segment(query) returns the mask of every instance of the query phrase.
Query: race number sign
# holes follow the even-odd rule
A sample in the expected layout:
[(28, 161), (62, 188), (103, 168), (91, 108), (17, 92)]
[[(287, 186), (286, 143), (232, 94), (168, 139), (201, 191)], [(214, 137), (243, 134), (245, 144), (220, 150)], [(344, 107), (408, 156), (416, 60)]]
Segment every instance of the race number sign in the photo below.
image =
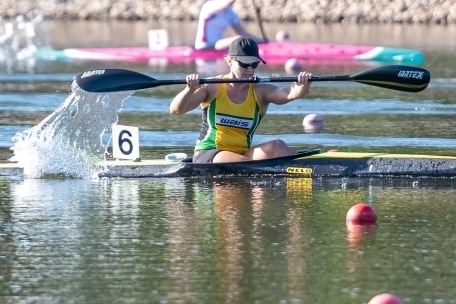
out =
[(163, 29), (159, 29), (157, 30), (149, 30), (148, 33), (148, 37), (149, 49), (155, 51), (161, 50), (165, 50), (168, 47), (169, 43), (168, 34), (167, 30)]
[(119, 125), (112, 125), (112, 139), (113, 157), (119, 159), (130, 159), (134, 160), (140, 158), (139, 149), (139, 128), (135, 127)]

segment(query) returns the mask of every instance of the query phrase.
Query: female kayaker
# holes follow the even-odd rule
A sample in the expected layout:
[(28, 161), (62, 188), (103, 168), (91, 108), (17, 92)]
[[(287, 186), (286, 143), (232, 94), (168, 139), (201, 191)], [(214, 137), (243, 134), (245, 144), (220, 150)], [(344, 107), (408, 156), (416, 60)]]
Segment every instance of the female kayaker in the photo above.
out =
[[(202, 110), (202, 125), (199, 138), (196, 143), (193, 161), (197, 163), (225, 162), (257, 160), (289, 155), (296, 153), (286, 143), (279, 139), (274, 140), (251, 147), (253, 135), (261, 120), (265, 115), (270, 103), (281, 105), (302, 97), (309, 92), (311, 73), (305, 71), (298, 74), (297, 81), (290, 86), (284, 87), (279, 87), (269, 83), (245, 83), (199, 84), (199, 74), (191, 74), (186, 76), (187, 86), (175, 96), (170, 105), (170, 114), (182, 114), (201, 106)], [(239, 37), (231, 43), (225, 59), (230, 68), (229, 74), (216, 76), (215, 78), (249, 78), (254, 76), (256, 68), (265, 61), (260, 57), (258, 46), (253, 39), (245, 37)]]
[[(249, 37), (257, 41), (262, 41), (260, 39), (247, 32), (241, 23), (240, 19), (236, 13), (232, 9), (235, 0), (209, 0), (203, 4), (200, 11), (195, 42), (195, 49), (215, 49), (219, 50), (228, 48), (229, 44), (235, 39), (240, 36)], [(225, 31), (231, 27), (238, 36), (224, 38)]]

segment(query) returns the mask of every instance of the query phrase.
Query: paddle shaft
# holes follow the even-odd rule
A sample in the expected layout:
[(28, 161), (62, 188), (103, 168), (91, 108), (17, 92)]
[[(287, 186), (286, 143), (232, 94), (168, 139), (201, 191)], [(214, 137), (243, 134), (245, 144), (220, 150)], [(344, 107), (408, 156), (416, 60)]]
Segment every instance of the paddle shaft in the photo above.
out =
[[(396, 90), (410, 92), (418, 92), (424, 90), (430, 82), (430, 74), (427, 70), (415, 67), (396, 65), (383, 66), (350, 75), (320, 76), (312, 76), (310, 81), (314, 82), (319, 81), (352, 81), (374, 86)], [(123, 69), (105, 69), (85, 72), (76, 76), (76, 81), (80, 88), (89, 92), (105, 92), (130, 91), (146, 89), (164, 85), (186, 84), (186, 79), (158, 80), (141, 73)], [(259, 77), (230, 79), (222, 78), (214, 78), (200, 79), (200, 84), (217, 83), (255, 83), (278, 82), (293, 82), (297, 81), (297, 76), (286, 76), (284, 77)]]
[[(262, 77), (240, 78), (233, 79), (229, 78), (204, 78), (200, 79), (199, 84), (221, 83), (265, 83), (269, 82), (273, 83), (284, 82), (297, 82), (297, 76), (287, 76), (285, 77)], [(310, 80), (311, 82), (320, 81), (349, 81), (349, 75), (340, 75), (338, 76), (312, 76)], [(187, 83), (185, 79), (177, 79), (175, 80), (155, 80), (152, 86), (167, 85), (185, 84)]]

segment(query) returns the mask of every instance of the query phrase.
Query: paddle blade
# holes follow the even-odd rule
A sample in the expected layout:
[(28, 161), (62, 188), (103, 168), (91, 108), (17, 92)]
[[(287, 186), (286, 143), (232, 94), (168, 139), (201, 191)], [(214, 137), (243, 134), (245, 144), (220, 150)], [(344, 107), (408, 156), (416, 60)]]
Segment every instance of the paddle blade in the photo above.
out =
[(430, 72), (424, 69), (416, 67), (399, 65), (388, 65), (360, 72), (349, 76), (350, 80), (369, 85), (402, 91), (411, 92), (419, 92), (425, 89), (428, 85), (430, 81)]
[(75, 78), (76, 82), (81, 89), (90, 92), (105, 92), (132, 91), (151, 88), (157, 85), (155, 79), (143, 74), (129, 70), (119, 69), (99, 69), (85, 72), (77, 75)]

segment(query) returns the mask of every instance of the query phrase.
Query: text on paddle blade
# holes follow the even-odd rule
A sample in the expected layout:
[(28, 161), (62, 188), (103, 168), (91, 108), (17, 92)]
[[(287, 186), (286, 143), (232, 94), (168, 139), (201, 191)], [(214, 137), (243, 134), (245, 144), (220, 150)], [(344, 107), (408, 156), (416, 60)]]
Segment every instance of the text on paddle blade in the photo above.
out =
[(85, 78), (90, 77), (96, 75), (101, 75), (105, 74), (105, 71), (107, 70), (91, 70), (93, 71), (89, 71), (82, 73), (81, 78)]
[(424, 71), (405, 70), (400, 70), (398, 74), (398, 77), (403, 78), (411, 78), (418, 79), (422, 80), (424, 75)]

